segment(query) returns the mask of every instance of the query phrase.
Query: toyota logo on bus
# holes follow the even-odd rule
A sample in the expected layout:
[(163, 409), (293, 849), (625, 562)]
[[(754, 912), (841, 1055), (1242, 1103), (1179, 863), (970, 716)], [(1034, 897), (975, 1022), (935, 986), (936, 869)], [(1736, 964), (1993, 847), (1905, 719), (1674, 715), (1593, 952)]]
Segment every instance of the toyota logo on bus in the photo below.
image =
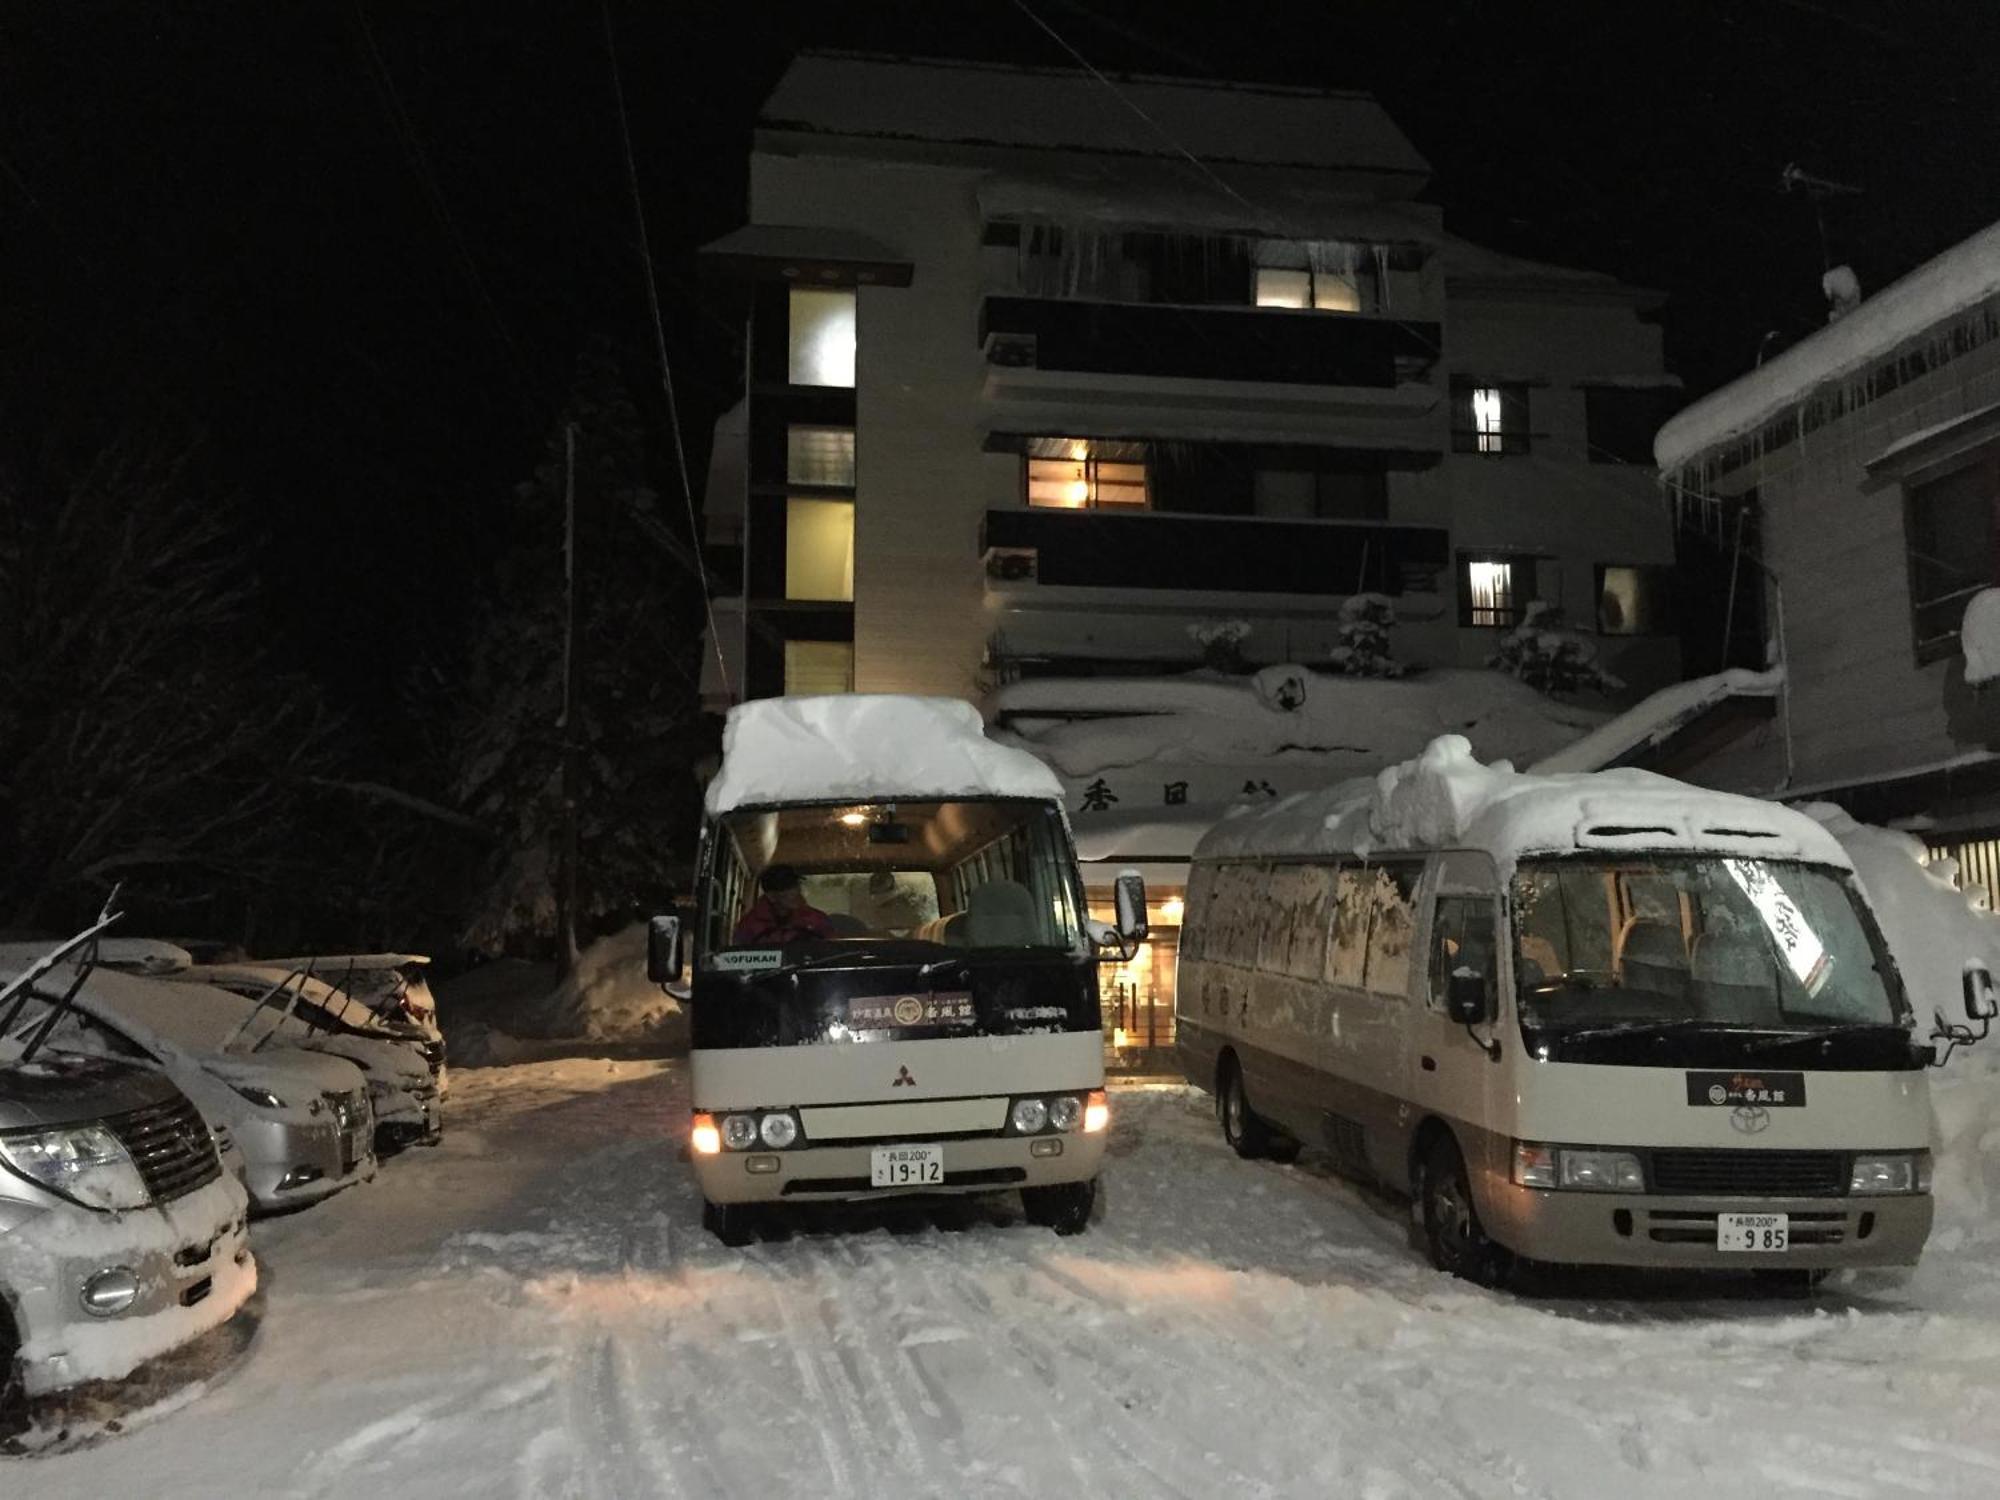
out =
[(1760, 1106), (1740, 1105), (1731, 1112), (1730, 1121), (1732, 1128), (1742, 1134), (1758, 1134), (1767, 1129), (1771, 1121), (1770, 1111)]

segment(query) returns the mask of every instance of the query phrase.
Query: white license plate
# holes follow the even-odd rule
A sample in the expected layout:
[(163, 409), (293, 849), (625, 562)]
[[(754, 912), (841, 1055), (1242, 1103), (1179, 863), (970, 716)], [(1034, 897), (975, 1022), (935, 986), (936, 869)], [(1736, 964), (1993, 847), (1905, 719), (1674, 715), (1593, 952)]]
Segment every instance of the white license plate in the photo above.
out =
[(1788, 1215), (1781, 1213), (1720, 1213), (1717, 1217), (1717, 1250), (1726, 1252), (1783, 1253), (1788, 1249)]
[(944, 1178), (944, 1149), (942, 1145), (877, 1147), (871, 1151), (870, 1183), (875, 1187), (898, 1187), (942, 1185)]

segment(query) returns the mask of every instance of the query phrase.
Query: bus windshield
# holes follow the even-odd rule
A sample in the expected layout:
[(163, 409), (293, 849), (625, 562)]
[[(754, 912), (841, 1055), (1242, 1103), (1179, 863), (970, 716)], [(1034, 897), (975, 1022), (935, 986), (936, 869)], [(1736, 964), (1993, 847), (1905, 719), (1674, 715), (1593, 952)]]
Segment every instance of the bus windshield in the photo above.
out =
[(1517, 988), (1523, 1027), (1561, 1030), (1667, 1024), (1777, 1030), (1908, 1025), (1908, 1007), (1850, 880), (1830, 870), (1799, 863), (1716, 856), (1646, 856), (1523, 861), (1514, 887)]
[(1054, 804), (1027, 799), (971, 799), (817, 805), (743, 810), (724, 816), (714, 828), (701, 905), (703, 966), (738, 969), (729, 954), (839, 954), (844, 948), (893, 951), (1084, 950), (1081, 903), (1065, 828)]

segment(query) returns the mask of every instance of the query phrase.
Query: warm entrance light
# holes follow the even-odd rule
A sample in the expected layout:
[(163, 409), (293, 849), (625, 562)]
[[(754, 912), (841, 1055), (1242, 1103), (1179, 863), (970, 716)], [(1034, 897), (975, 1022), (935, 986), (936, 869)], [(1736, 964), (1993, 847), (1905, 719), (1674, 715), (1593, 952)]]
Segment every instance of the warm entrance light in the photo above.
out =
[(867, 815), (860, 812), (850, 812), (840, 815), (839, 820), (842, 824), (851, 827), (859, 827), (867, 822)]

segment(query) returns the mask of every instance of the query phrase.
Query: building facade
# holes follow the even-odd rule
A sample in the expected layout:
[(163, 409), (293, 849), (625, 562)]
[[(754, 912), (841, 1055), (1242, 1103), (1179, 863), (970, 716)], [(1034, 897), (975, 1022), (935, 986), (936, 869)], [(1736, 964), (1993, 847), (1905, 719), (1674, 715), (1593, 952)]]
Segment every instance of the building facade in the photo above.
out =
[(1759, 539), (1744, 568), (1761, 586), (1760, 608), (1786, 673), (1776, 716), (1680, 774), (1727, 789), (1837, 801), (1866, 822), (1912, 821), (2000, 903), (2000, 695), (1967, 683), (1959, 630), (1969, 599), (2000, 581), (2000, 225), (1995, 225), (1841, 313), (1836, 321), (1672, 419), (1658, 435), (1657, 455), (1663, 483), (1683, 507)]

